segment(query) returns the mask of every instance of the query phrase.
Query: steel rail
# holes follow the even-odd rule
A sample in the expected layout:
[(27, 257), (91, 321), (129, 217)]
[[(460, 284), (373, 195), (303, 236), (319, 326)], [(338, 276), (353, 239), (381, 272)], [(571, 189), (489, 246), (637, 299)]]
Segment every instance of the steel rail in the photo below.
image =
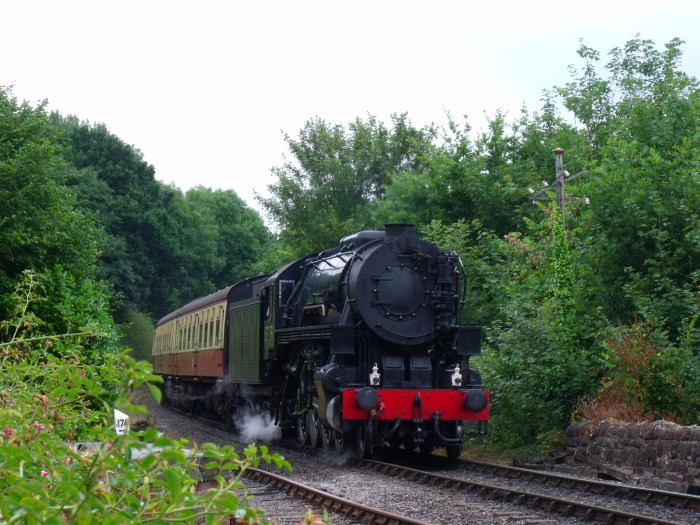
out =
[(535, 509), (539, 508), (564, 515), (603, 522), (609, 525), (684, 525), (679, 523), (656, 518), (569, 500), (552, 496), (514, 489), (510, 487), (499, 486), (454, 478), (387, 463), (371, 460), (351, 460), (352, 464), (393, 476), (401, 475), (408, 480), (451, 488), (468, 492), (478, 492), (480, 496), (498, 498), (529, 506)]
[(429, 523), (388, 512), (336, 496), (324, 491), (319, 490), (288, 479), (274, 473), (260, 469), (249, 467), (244, 470), (243, 475), (257, 481), (262, 481), (276, 488), (280, 488), (292, 497), (305, 500), (315, 505), (324, 507), (329, 511), (348, 516), (355, 520), (363, 521), (363, 523), (382, 525), (430, 525)]
[(549, 484), (558, 487), (581, 490), (602, 495), (626, 497), (646, 503), (656, 503), (667, 506), (676, 506), (691, 509), (700, 509), (700, 496), (620, 483), (612, 483), (599, 480), (568, 476), (539, 470), (490, 463), (465, 459), (461, 459), (457, 462), (453, 461), (452, 465), (458, 466), (464, 470), (469, 469), (479, 472), (485, 472), (511, 478)]

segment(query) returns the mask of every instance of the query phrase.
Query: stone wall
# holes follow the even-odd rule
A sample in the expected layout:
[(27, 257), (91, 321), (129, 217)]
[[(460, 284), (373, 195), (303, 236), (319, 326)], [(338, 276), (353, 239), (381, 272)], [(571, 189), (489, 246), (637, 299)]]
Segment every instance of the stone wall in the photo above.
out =
[(585, 464), (599, 473), (629, 483), (686, 493), (700, 494), (700, 426), (680, 426), (669, 422), (637, 423), (614, 423), (605, 421), (593, 423), (588, 422), (572, 425), (567, 431), (567, 459), (578, 464)]

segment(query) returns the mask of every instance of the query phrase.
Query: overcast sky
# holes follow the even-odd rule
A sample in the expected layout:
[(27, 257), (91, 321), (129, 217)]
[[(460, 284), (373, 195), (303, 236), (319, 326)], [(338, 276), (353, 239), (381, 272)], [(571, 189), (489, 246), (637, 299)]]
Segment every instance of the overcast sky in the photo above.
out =
[(515, 119), (524, 103), (532, 111), (538, 110), (542, 90), (569, 81), (568, 65), (582, 65), (576, 54), (580, 41), (601, 52), (605, 64), (607, 52), (638, 35), (654, 41), (660, 49), (675, 36), (684, 40), (683, 70), (700, 78), (700, 3), (695, 0), (580, 1), (381, 1), (236, 1), (116, 0), (0, 0), (0, 86), (14, 84), (15, 97), (32, 102), (47, 99), (50, 108), (95, 123), (103, 123), (125, 142), (141, 150), (146, 161), (156, 166), (156, 178), (185, 190), (196, 185), (233, 190), (254, 208), (253, 190), (266, 195), (266, 186), (274, 181), (269, 168), (280, 165), (286, 149), (281, 132), (295, 136), (307, 120), (317, 116), (333, 124), (344, 124), (370, 113), (389, 125), (391, 113), (407, 112), (414, 126), (444, 122), (446, 110), (461, 121), (464, 114), (475, 128), (482, 128), (484, 112), (492, 116), (499, 108)]

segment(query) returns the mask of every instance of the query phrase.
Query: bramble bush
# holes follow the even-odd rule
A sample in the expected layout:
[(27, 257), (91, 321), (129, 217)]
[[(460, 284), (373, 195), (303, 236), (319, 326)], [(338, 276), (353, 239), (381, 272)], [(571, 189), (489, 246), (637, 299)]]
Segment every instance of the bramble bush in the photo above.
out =
[(604, 356), (607, 372), (601, 393), (595, 398), (582, 402), (578, 410), (578, 418), (594, 420), (611, 419), (626, 421), (634, 421), (662, 419), (681, 424), (693, 425), (700, 421), (700, 364), (691, 345), (696, 333), (695, 319), (683, 325), (683, 333), (677, 344), (670, 344), (666, 333), (657, 329), (652, 323), (637, 321), (628, 326), (622, 326), (611, 330), (606, 340), (606, 352)]
[[(148, 363), (137, 362), (117, 346), (118, 331), (107, 312), (108, 290), (96, 283), (77, 283), (59, 270), (38, 275), (27, 271), (10, 300), (15, 305), (9, 318), (0, 323), (0, 486), (0, 523), (88, 524), (181, 523), (218, 523), (225, 517), (233, 516), (247, 523), (264, 523), (264, 511), (244, 506), (248, 497), (240, 476), (248, 466), (258, 466), (261, 460), (281, 468), (291, 468), (284, 458), (262, 446), (249, 445), (240, 455), (231, 447), (218, 447), (208, 444), (186, 451), (187, 441), (167, 439), (151, 428), (118, 436), (113, 427), (111, 413), (113, 407), (134, 415), (146, 410), (128, 403), (127, 392), (146, 384), (157, 399), (161, 397)], [(196, 490), (200, 469), (217, 469), (216, 486), (200, 494)], [(52, 314), (71, 312), (71, 319), (81, 319), (80, 324)], [(68, 331), (52, 332), (61, 322)], [(95, 445), (81, 449), (79, 442), (89, 442)], [(47, 290), (60, 290), (59, 295), (47, 295)], [(40, 311), (49, 316), (45, 321), (36, 313)], [(132, 459), (139, 452), (141, 459)]]

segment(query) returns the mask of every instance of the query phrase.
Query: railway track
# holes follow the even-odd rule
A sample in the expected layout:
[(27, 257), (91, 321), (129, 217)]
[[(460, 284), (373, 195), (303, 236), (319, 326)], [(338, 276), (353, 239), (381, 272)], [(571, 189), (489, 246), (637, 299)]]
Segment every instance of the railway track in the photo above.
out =
[[(672, 493), (639, 487), (624, 486), (591, 480), (584, 480), (558, 475), (478, 462), (462, 461), (457, 463), (457, 471), (476, 467), (481, 478), (486, 471), (503, 479), (507, 483), (496, 483), (439, 474), (396, 464), (370, 460), (351, 460), (350, 464), (377, 472), (393, 478), (409, 479), (418, 483), (449, 488), (467, 493), (477, 493), (482, 497), (512, 501), (537, 509), (542, 509), (568, 517), (574, 517), (608, 524), (645, 525), (672, 525), (697, 523), (700, 518), (700, 499), (695, 496)], [(644, 505), (643, 510), (654, 514), (647, 514), (593, 504), (588, 498), (569, 499), (543, 491), (533, 492), (522, 487), (529, 487), (534, 484), (553, 486), (559, 491), (563, 486), (568, 490), (612, 498), (623, 499)], [(689, 521), (675, 521), (664, 518), (664, 510), (672, 506), (686, 509)], [(514, 478), (525, 482), (516, 486), (510, 483)]]
[[(246, 479), (246, 493), (253, 498), (249, 505), (266, 510), (266, 518), (277, 525), (290, 525), (300, 523), (307, 511), (317, 518), (318, 523), (322, 523), (324, 509), (334, 525), (432, 525), (429, 523), (337, 496), (264, 469), (249, 467), (243, 472)], [(207, 434), (232, 439), (233, 434), (230, 426), (225, 423), (207, 418), (192, 415), (172, 407), (167, 407), (169, 411), (185, 418), (203, 423), (207, 428)], [(215, 481), (204, 481), (198, 485), (198, 490), (205, 490)], [(231, 524), (237, 523), (232, 517)]]
[[(390, 478), (394, 486), (399, 480), (423, 485), (419, 493), (432, 488), (436, 494), (452, 493), (455, 500), (465, 508), (483, 509), (482, 513), (501, 520), (487, 523), (571, 523), (592, 522), (633, 525), (687, 525), (700, 523), (700, 498), (695, 496), (529, 469), (469, 460), (448, 460), (444, 457), (432, 455), (428, 457), (407, 453), (401, 449), (385, 455), (386, 461), (359, 460), (352, 459), (344, 462), (343, 471), (348, 477), (352, 472), (371, 472), (371, 484), (385, 485), (384, 477)], [(297, 473), (296, 480), (252, 469), (245, 484), (254, 483), (266, 501), (256, 503), (281, 525), (300, 521), (285, 521), (284, 516), (291, 516), (284, 509), (296, 501), (302, 505), (294, 515), (303, 517), (303, 505), (310, 507), (315, 515), (322, 515), (324, 507), (330, 511), (334, 525), (369, 523), (438, 523), (431, 521), (421, 521), (400, 515), (407, 512), (400, 506), (392, 512), (352, 502), (353, 495), (341, 497), (332, 494), (334, 487), (313, 488), (305, 484), (309, 481)], [(338, 459), (326, 451), (292, 442), (278, 442), (275, 446), (318, 462), (318, 470), (337, 469)], [(220, 435), (222, 439), (233, 440), (230, 426), (182, 414), (203, 423), (207, 433)], [(523, 511), (502, 510), (500, 505), (510, 505)], [(276, 497), (280, 500), (280, 512), (276, 511)], [(273, 492), (278, 495), (270, 499)]]
[[(289, 514), (290, 499), (303, 501), (312, 509), (316, 509), (315, 513), (318, 517), (323, 513), (317, 509), (326, 509), (334, 525), (351, 524), (404, 525), (430, 525), (429, 523), (411, 518), (336, 496), (324, 491), (317, 489), (265, 470), (254, 468), (248, 468), (244, 473), (248, 490), (254, 497), (254, 501), (266, 509), (268, 517), (280, 525), (283, 523), (278, 515), (279, 510), (283, 509), (284, 514)], [(278, 491), (277, 495), (282, 497), (269, 498), (270, 492), (265, 492), (269, 496), (263, 501), (259, 498), (255, 498), (256, 487), (265, 486), (274, 488)], [(293, 523), (299, 523), (298, 517)]]
[(524, 479), (531, 483), (544, 484), (611, 496), (623, 498), (632, 501), (637, 501), (647, 504), (656, 504), (664, 506), (674, 506), (695, 510), (700, 514), (700, 496), (659, 490), (647, 487), (616, 483), (611, 483), (593, 479), (567, 476), (554, 473), (505, 465), (494, 464), (471, 460), (461, 459), (457, 462), (452, 462), (452, 466), (459, 469), (468, 470), (480, 473), (489, 473), (512, 479)]

